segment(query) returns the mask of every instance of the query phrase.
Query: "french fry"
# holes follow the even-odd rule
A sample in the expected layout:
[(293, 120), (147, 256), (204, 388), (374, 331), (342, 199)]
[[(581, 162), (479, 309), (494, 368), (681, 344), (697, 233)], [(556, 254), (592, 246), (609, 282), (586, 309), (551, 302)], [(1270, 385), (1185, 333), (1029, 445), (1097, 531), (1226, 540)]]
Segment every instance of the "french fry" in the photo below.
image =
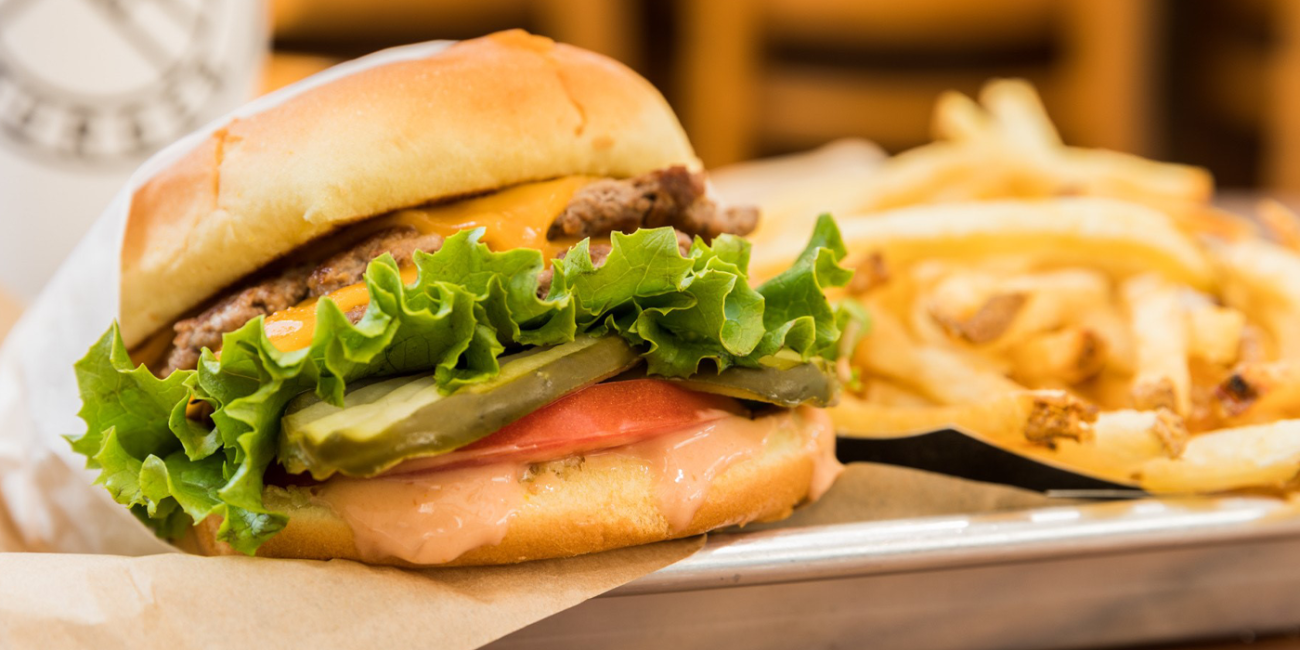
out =
[(1300, 370), (1295, 364), (1284, 361), (1240, 364), (1214, 389), (1213, 394), (1220, 404), (1223, 412), (1230, 421), (1236, 424), (1250, 424), (1300, 416)]
[[(1107, 351), (1106, 360), (1106, 369), (1115, 376), (1132, 375), (1136, 370), (1136, 354), (1132, 333), (1128, 327), (1127, 319), (1119, 314), (1113, 302), (1091, 308), (1079, 314), (1076, 320), (1077, 327), (1083, 328), (1093, 332), (1104, 342)], [(1112, 403), (1105, 400), (1106, 405)]]
[(993, 125), (987, 113), (975, 102), (959, 92), (948, 91), (941, 94), (937, 100), (932, 123), (932, 131), (935, 139), (966, 143), (981, 142), (993, 136), (991, 132)]
[(971, 404), (931, 406), (925, 407), (874, 403), (852, 395), (843, 395), (839, 404), (828, 410), (840, 436), (862, 438), (899, 438), (950, 428), (1000, 440), (1018, 437), (1024, 427), (1025, 417), (1015, 394), (1006, 394), (993, 399)]
[(1178, 202), (1207, 203), (1213, 195), (1213, 178), (1205, 169), (1196, 167), (1151, 161), (1140, 157), (1113, 151), (1094, 149), (1066, 148), (1060, 152), (1057, 173), (1075, 188), (1078, 194), (1127, 200), (1141, 203)]
[(1268, 336), (1279, 358), (1300, 363), (1300, 305), (1300, 261), (1300, 257), (1279, 245), (1257, 240), (1245, 240), (1210, 248), (1221, 275), (1224, 301), (1229, 305), (1243, 312), (1249, 320), (1260, 325)]
[(1124, 409), (1100, 413), (1092, 428), (1093, 436), (1092, 442), (1081, 444), (1067, 441), (1060, 443), (1051, 458), (1054, 464), (1119, 484), (1135, 484), (1145, 463), (1166, 455), (1165, 447), (1154, 431), (1158, 424), (1158, 416), (1155, 412)]
[(887, 283), (891, 276), (882, 256), (879, 252), (874, 252), (861, 259), (851, 267), (855, 271), (854, 275), (847, 288), (850, 294), (861, 294), (866, 293)]
[(1028, 198), (1065, 194), (1098, 196), (1125, 199), (1160, 207), (1179, 202), (1201, 205), (1212, 196), (1213, 180), (1202, 168), (1157, 162), (1112, 151), (1065, 147), (1033, 86), (1022, 80), (1003, 79), (987, 82), (980, 94), (980, 105), (956, 93), (946, 93), (937, 104), (935, 118), (936, 137), (954, 142), (1013, 152), (1018, 157), (1035, 163), (1036, 174), (1018, 165), (1003, 164), (999, 168), (1009, 175), (1034, 175), (1040, 177), (1028, 186), (1051, 189), (1046, 191), (1006, 195)]
[(1131, 199), (1156, 209), (1169, 216), (1184, 232), (1229, 242), (1252, 238), (1257, 235), (1257, 228), (1251, 221), (1213, 206), (1202, 203), (1200, 199), (1170, 198), (1144, 196)]
[(1040, 391), (1016, 390), (980, 402), (932, 407), (883, 405), (852, 396), (845, 396), (839, 405), (829, 410), (839, 433), (852, 437), (875, 438), (905, 437), (910, 435), (949, 428), (957, 429), (1017, 450), (1050, 449), (1063, 441), (1089, 441), (1093, 435), (1093, 423), (1097, 417), (1096, 408), (1064, 391), (1044, 390)]
[[(1095, 376), (1084, 382), (1071, 386), (1071, 389), (1082, 397), (1108, 411), (1128, 409), (1132, 407), (1130, 393), (1132, 374), (1117, 371), (1112, 362)], [(1108, 354), (1108, 359), (1114, 359), (1114, 354)]]
[(1037, 93), (1031, 84), (1021, 79), (1000, 79), (987, 82), (980, 92), (980, 101), (993, 117), (999, 131), (1007, 143), (1025, 150), (1050, 155), (1062, 148), (1063, 144), (1059, 135)]
[[(1104, 199), (1072, 198), (1029, 202), (1006, 201), (906, 208), (867, 217), (841, 216), (842, 235), (851, 250), (879, 251), (891, 266), (901, 266), (926, 258), (967, 259), (1020, 255), (1058, 266), (1077, 265), (1120, 276), (1150, 270), (1199, 289), (1210, 290), (1215, 284), (1213, 269), (1204, 253), (1164, 215), (1143, 206)], [(784, 260), (795, 259), (801, 247), (791, 238), (754, 250), (753, 260), (761, 278), (771, 275)]]
[(873, 310), (873, 329), (859, 345), (854, 356), (855, 364), (867, 370), (871, 375), (887, 377), (912, 388), (938, 404), (957, 404), (982, 400), (1022, 390), (1020, 386), (998, 373), (978, 367), (957, 351), (917, 345), (912, 342), (901, 324), (886, 312)]
[(1169, 458), (1177, 459), (1185, 452), (1190, 436), (1183, 418), (1166, 409), (1159, 409), (1155, 412), (1156, 418), (1150, 430), (1161, 444)]
[(1190, 373), (1187, 362), (1188, 344), (1186, 317), (1175, 286), (1154, 275), (1142, 275), (1126, 281), (1121, 292), (1130, 312), (1136, 352), (1137, 370), (1133, 380), (1132, 395), (1134, 404), (1141, 410), (1169, 409), (1182, 416), (1190, 413)]
[(960, 337), (960, 324), (968, 319), (984, 305), (996, 291), (1000, 278), (992, 273), (943, 263), (936, 260), (912, 266), (911, 275), (916, 292), (909, 311), (911, 332), (918, 341), (925, 344), (943, 346), (951, 344), (955, 337)]
[(1089, 315), (1107, 309), (1112, 299), (1110, 281), (1103, 273), (1080, 269), (1064, 269), (1053, 271), (1012, 276), (998, 286), (1002, 291), (1023, 292), (1029, 296), (1025, 307), (1006, 333), (1004, 349), (1018, 341), (1080, 322)]
[(1268, 334), (1255, 324), (1248, 322), (1242, 327), (1241, 339), (1238, 354), (1239, 363), (1244, 364), (1264, 363), (1270, 356), (1270, 349), (1274, 347)]
[(956, 317), (937, 310), (931, 312), (937, 322), (951, 335), (977, 345), (992, 342), (1003, 335), (1020, 312), (1028, 297), (1023, 293), (1012, 293), (998, 293), (991, 296), (975, 311), (964, 317)]
[(1285, 488), (1295, 477), (1300, 466), (1300, 420), (1281, 420), (1266, 424), (1219, 430), (1194, 436), (1178, 459), (1158, 458), (1144, 464), (1141, 470), (1140, 485), (1149, 491), (1163, 493), (1194, 493), (1215, 492), (1247, 488)]
[(1094, 405), (1088, 404), (1063, 391), (1053, 392), (1041, 391), (1037, 393), (1031, 393), (1023, 435), (1028, 442), (1055, 450), (1060, 440), (1071, 440), (1078, 443), (1089, 442), (1093, 439), (1092, 423), (1096, 421), (1099, 411)]
[(1193, 354), (1188, 361), (1189, 372), (1191, 379), (1191, 403), (1189, 411), (1184, 420), (1184, 426), (1190, 431), (1197, 433), (1212, 430), (1233, 424), (1239, 424), (1230, 415), (1219, 393), (1221, 386), (1230, 375), (1231, 371), (1230, 367), (1211, 363)]
[(989, 264), (977, 268), (940, 266), (930, 263), (914, 266), (913, 276), (921, 287), (921, 298), (913, 305), (910, 323), (914, 334), (923, 342), (938, 345), (959, 341), (984, 347), (987, 352), (1001, 354), (1017, 342), (1044, 332), (1053, 331), (1108, 307), (1111, 296), (1110, 281), (1104, 274), (1078, 269), (1025, 273), (1014, 258), (1001, 275)]
[(1059, 181), (1043, 173), (1042, 169), (1016, 152), (995, 146), (969, 146), (963, 143), (940, 142), (909, 150), (896, 156), (866, 182), (860, 182), (852, 203), (852, 211), (864, 214), (915, 205), (996, 199), (1017, 196), (1049, 197), (1058, 194)]
[(934, 402), (915, 392), (885, 379), (874, 379), (866, 382), (863, 399), (873, 404), (889, 407), (904, 407), (915, 408), (935, 406)]
[(1300, 216), (1276, 200), (1266, 199), (1259, 202), (1256, 212), (1260, 224), (1264, 230), (1274, 242), (1293, 251), (1300, 252)]
[(1031, 388), (1061, 388), (1084, 382), (1098, 375), (1106, 366), (1108, 349), (1104, 340), (1089, 328), (1071, 327), (1051, 332), (1043, 333), (1023, 340), (1009, 351), (1013, 366), (1012, 377), (1019, 383)]
[(1245, 326), (1245, 316), (1238, 310), (1209, 303), (1200, 303), (1189, 308), (1187, 314), (1190, 354), (1212, 364), (1223, 366), (1228, 366), (1236, 362), (1240, 351), (1243, 330)]

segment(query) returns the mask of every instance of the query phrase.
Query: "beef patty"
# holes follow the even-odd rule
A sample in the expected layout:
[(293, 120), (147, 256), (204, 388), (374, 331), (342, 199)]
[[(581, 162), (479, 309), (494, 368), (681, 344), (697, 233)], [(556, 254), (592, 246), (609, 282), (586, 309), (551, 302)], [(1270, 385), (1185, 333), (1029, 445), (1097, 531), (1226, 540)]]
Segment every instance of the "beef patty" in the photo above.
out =
[[(389, 252), (399, 264), (409, 263), (416, 249), (434, 253), (441, 247), (443, 239), (435, 234), (422, 235), (412, 227), (404, 226), (384, 230), (369, 237), (352, 247), (329, 258), (318, 266), (306, 264), (294, 265), (268, 278), (256, 281), (229, 294), (196, 316), (177, 322), (174, 327), (175, 335), (162, 376), (175, 370), (196, 368), (202, 348), (219, 349), (223, 334), (237, 329), (257, 316), (269, 315), (293, 306), (307, 299), (318, 297), (360, 281), (370, 261)], [(354, 310), (347, 315), (355, 324), (365, 310)]]
[(691, 172), (682, 166), (674, 166), (629, 179), (607, 179), (594, 182), (577, 191), (565, 209), (557, 218), (548, 232), (548, 238), (597, 236), (615, 232), (630, 232), (642, 227), (649, 228), (670, 226), (691, 236), (698, 235), (708, 241), (723, 233), (746, 235), (753, 231), (758, 222), (758, 210), (751, 206), (722, 208), (706, 196), (706, 178), (704, 172)]

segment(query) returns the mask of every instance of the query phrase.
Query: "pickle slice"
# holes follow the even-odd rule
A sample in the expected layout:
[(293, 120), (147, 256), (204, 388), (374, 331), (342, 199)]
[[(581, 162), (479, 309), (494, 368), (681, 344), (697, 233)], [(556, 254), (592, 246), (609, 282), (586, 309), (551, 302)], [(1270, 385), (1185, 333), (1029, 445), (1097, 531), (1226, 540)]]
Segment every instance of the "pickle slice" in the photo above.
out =
[[(839, 382), (828, 364), (820, 359), (805, 362), (783, 350), (781, 353), (760, 359), (760, 368), (732, 367), (719, 373), (705, 371), (683, 378), (662, 378), (679, 384), (691, 390), (722, 395), (738, 399), (768, 403), (791, 408), (801, 405), (824, 407), (834, 405), (838, 400)], [(635, 379), (645, 377), (644, 369), (633, 369), (618, 379)]]
[(437, 455), (468, 445), (571, 392), (622, 373), (640, 363), (640, 355), (619, 336), (580, 337), (573, 342), (502, 357), (500, 373), (490, 381), (468, 386), (446, 396), (440, 392), (432, 376), (397, 377), (364, 385), (345, 394), (345, 407), (337, 408), (308, 393), (293, 399), (282, 420), (280, 462), (292, 473), (308, 471), (319, 481), (337, 472), (356, 477), (374, 476), (408, 458)]
[(692, 390), (719, 394), (741, 399), (765, 402), (787, 407), (793, 407), (805, 404), (820, 407), (831, 405), (837, 400), (838, 383), (833, 374), (822, 363), (815, 361), (782, 368), (768, 366), (757, 368), (732, 367), (718, 374), (698, 373), (687, 378), (672, 380)]

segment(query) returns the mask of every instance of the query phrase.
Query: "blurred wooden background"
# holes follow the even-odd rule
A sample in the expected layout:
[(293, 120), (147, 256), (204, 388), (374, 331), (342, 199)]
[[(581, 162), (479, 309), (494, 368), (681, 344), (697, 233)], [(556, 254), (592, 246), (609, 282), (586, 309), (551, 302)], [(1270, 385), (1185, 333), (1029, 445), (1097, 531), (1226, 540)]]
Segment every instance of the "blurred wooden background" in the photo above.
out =
[[(1300, 194), (1300, 0), (475, 0), (269, 0), (275, 48), (265, 70), (263, 90), (283, 86), (345, 59), (390, 46), (441, 38), (460, 39), (517, 26), (607, 54), (630, 65), (660, 87), (678, 112), (701, 157), (710, 168), (755, 157), (809, 149), (842, 137), (864, 137), (894, 152), (927, 142), (933, 102), (940, 91), (954, 89), (973, 94), (989, 77), (1016, 76), (1034, 80), (1068, 143), (1111, 148), (1210, 168), (1221, 187)], [(14, 312), (13, 301), (0, 295), (0, 337), (8, 326), (4, 312)]]
[(268, 70), (266, 88), (279, 87), (336, 61), (390, 45), (439, 38), (462, 38), (516, 26), (609, 54), (641, 72), (666, 91), (707, 165), (715, 166), (757, 156), (806, 149), (843, 136), (867, 137), (893, 152), (926, 142), (933, 98), (946, 88), (973, 92), (989, 76), (1024, 76), (1036, 82), (1068, 141), (1208, 166), (1224, 186), (1300, 191), (1300, 2), (1289, 0), (757, 0), (479, 0), (473, 3), (422, 0), (272, 0), (276, 53)]
[(1300, 0), (541, 0), (269, 0), (276, 48), (266, 68), (263, 89), (278, 88), (345, 59), (390, 46), (439, 38), (459, 39), (517, 26), (607, 54), (638, 70), (661, 88), (679, 113), (701, 157), (711, 168), (754, 157), (809, 149), (842, 137), (864, 137), (894, 152), (927, 142), (934, 97), (947, 88), (972, 93), (989, 77), (1016, 76), (1034, 80), (1068, 143), (1111, 148), (1210, 168), (1221, 187), (1300, 193)]

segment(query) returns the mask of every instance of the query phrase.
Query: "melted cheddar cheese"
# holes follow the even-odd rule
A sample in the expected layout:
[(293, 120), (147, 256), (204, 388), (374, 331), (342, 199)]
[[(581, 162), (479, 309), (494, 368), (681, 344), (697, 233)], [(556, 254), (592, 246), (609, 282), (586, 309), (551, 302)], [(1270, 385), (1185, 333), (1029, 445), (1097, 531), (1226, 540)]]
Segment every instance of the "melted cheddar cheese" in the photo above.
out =
[(437, 233), (445, 238), (463, 230), (484, 226), (485, 232), (481, 240), (494, 250), (502, 251), (518, 248), (534, 248), (542, 251), (545, 260), (550, 260), (577, 242), (572, 240), (548, 241), (547, 233), (554, 220), (568, 204), (576, 191), (593, 180), (587, 177), (567, 177), (555, 180), (521, 185), (488, 195), (429, 208), (403, 210), (377, 220), (379, 227), (409, 225), (424, 233)]

